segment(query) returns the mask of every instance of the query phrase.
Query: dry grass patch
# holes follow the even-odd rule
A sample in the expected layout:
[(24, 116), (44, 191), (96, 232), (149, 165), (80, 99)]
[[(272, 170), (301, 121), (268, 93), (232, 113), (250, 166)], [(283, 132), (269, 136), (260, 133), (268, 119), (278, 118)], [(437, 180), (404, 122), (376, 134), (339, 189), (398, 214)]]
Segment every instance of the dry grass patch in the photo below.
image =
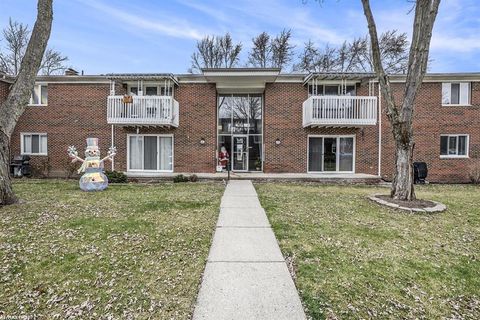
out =
[(295, 257), (296, 282), (308, 314), (314, 319), (441, 319), (480, 319), (480, 187), (464, 185), (432, 185), (417, 187), (417, 193), (420, 198), (439, 201), (447, 205), (448, 211), (434, 214), (415, 214), (381, 207), (367, 199), (369, 194), (386, 192), (386, 188), (361, 186), (332, 186), (309, 184), (256, 184), (262, 204), (266, 210), (285, 256)]
[(77, 182), (44, 180), (40, 181), (16, 182), (14, 186), (17, 193), (26, 203), (0, 208), (0, 316), (34, 316), (38, 318), (119, 319), (189, 319), (191, 314), (210, 245), (217, 216), (223, 185), (215, 183), (138, 185), (112, 185), (103, 193), (86, 193), (79, 190)]

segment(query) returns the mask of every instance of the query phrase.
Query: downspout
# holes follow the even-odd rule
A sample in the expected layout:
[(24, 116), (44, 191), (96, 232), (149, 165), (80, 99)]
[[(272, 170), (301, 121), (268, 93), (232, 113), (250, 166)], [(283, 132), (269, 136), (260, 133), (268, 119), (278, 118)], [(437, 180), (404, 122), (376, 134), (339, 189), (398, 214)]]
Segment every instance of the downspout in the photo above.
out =
[[(112, 123), (111, 130), (111, 146), (113, 149), (114, 145), (114, 126)], [(111, 160), (111, 169), (112, 171), (116, 170), (114, 168), (114, 156)]]
[(378, 176), (381, 177), (381, 164), (382, 150), (381, 146), (382, 142), (382, 112), (381, 103), (382, 99), (380, 85), (378, 82), (378, 121), (379, 125), (378, 140), (379, 141), (378, 146)]
[[(115, 81), (111, 80), (110, 81), (110, 94), (111, 96), (115, 96), (115, 89), (116, 84)], [(111, 146), (113, 149), (114, 145), (114, 126), (112, 123), (111, 130)], [(114, 158), (112, 158), (111, 161), (111, 170), (114, 171)]]

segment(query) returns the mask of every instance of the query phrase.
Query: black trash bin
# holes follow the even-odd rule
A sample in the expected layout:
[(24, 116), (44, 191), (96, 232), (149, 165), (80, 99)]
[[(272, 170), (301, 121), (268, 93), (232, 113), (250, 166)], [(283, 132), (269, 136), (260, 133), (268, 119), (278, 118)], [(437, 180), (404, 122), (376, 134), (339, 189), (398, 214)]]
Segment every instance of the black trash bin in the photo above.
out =
[(30, 156), (26, 155), (22, 155), (18, 156), (15, 156), (12, 161), (10, 165), (10, 167), (11, 173), (13, 177), (17, 177), (30, 176), (31, 174)]
[(413, 163), (414, 169), (414, 183), (417, 184), (425, 184), (426, 179), (428, 174), (428, 168), (426, 162), (415, 162)]

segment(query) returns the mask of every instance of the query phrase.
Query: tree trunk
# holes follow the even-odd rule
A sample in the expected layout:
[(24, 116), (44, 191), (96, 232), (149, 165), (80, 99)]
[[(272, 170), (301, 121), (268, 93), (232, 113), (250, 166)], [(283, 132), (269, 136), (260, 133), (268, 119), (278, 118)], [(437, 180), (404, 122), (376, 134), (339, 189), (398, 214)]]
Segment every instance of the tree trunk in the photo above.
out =
[(0, 205), (12, 204), (17, 201), (12, 189), (11, 180), (9, 174), (10, 155), (9, 150), (9, 142), (17, 122), (27, 106), (45, 51), (51, 31), (51, 27), (53, 18), (52, 3), (53, 0), (38, 0), (37, 11), (37, 18), (26, 50), (22, 60), (18, 74), (5, 101), (0, 104), (0, 200)]
[(391, 197), (395, 199), (412, 201), (416, 199), (414, 190), (413, 177), (413, 153), (414, 145), (413, 143), (405, 144), (398, 142), (396, 143), (395, 164), (395, 173), (391, 188)]
[(13, 192), (12, 188), (10, 175), (9, 168), (10, 159), (9, 140), (8, 136), (0, 132), (0, 206), (4, 205), (8, 205), (17, 202), (17, 199)]
[(392, 132), (396, 143), (395, 166), (395, 175), (392, 183), (391, 196), (396, 199), (409, 201), (415, 199), (413, 180), (413, 152), (414, 144), (412, 123), (413, 119), (415, 98), (426, 72), (429, 50), (433, 27), (438, 11), (440, 0), (416, 0), (413, 32), (408, 64), (403, 101), (399, 107), (396, 103), (395, 98), (392, 90), (388, 74), (384, 70), (376, 26), (369, 0), (361, 0), (368, 25), (372, 54), (372, 62), (385, 100), (386, 114), (392, 126)]

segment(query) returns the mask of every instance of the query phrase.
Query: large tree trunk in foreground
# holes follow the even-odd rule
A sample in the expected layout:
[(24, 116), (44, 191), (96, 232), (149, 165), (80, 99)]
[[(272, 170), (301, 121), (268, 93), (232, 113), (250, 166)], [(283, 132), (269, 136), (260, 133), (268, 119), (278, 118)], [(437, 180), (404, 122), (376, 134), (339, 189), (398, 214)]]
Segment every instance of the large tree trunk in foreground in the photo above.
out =
[(52, 7), (52, 0), (38, 0), (37, 11), (37, 18), (24, 56), (21, 63), (20, 70), (15, 80), (5, 101), (0, 106), (0, 175), (0, 205), (4, 205), (11, 204), (16, 202), (16, 198), (12, 190), (11, 182), (8, 169), (10, 161), (9, 146), (10, 139), (19, 118), (24, 111), (28, 103), (42, 59), (44, 55), (50, 34), (53, 16)]
[(9, 138), (4, 134), (0, 131), (0, 199), (2, 199), (2, 204), (9, 204), (17, 202), (17, 198), (15, 196), (13, 192), (11, 183), (10, 179), (11, 179), (9, 172), (10, 153), (9, 146)]
[(396, 169), (394, 178), (392, 182), (391, 193), (392, 198), (405, 200), (406, 199), (415, 199), (414, 187), (413, 180), (413, 143), (409, 145), (397, 144), (396, 143), (395, 163), (395, 169)]
[(369, 0), (361, 0), (368, 25), (372, 54), (373, 66), (380, 85), (380, 88), (385, 99), (386, 114), (392, 127), (392, 131), (396, 146), (394, 179), (392, 183), (391, 196), (396, 199), (403, 200), (414, 200), (415, 196), (413, 184), (413, 172), (412, 168), (414, 143), (412, 123), (415, 99), (427, 69), (429, 50), (433, 27), (438, 11), (440, 0), (416, 0), (412, 40), (410, 50), (403, 100), (399, 106), (395, 100), (388, 76), (383, 67), (376, 25), (370, 6)]

